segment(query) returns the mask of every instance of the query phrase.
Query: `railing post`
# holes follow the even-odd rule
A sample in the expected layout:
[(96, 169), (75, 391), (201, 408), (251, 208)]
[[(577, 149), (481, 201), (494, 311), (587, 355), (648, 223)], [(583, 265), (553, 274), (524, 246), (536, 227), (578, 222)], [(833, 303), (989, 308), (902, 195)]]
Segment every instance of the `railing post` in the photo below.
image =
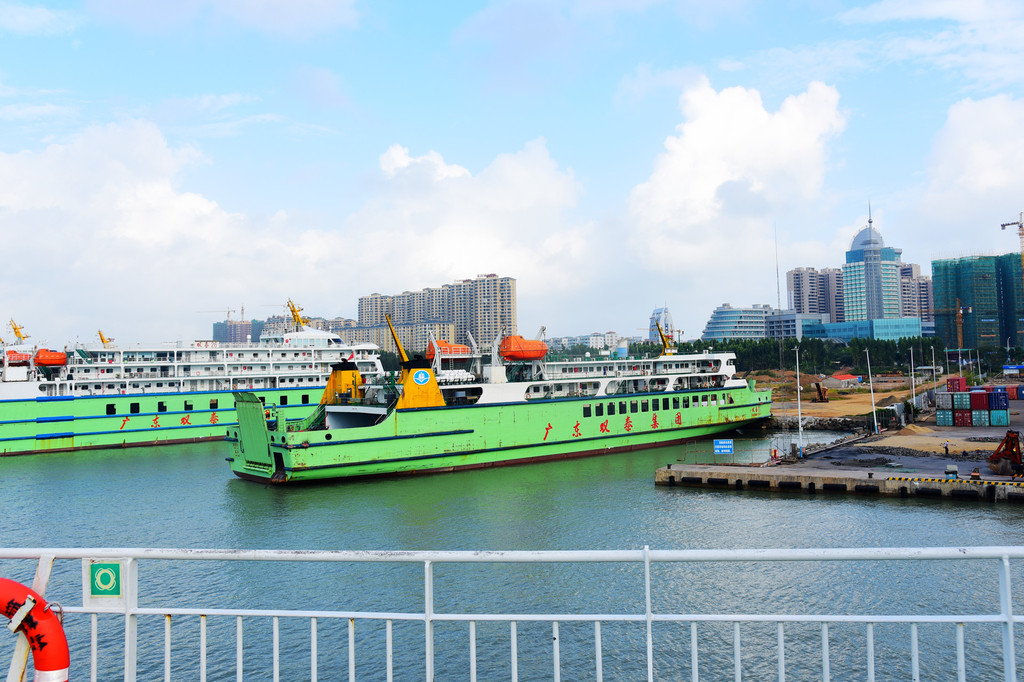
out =
[(130, 558), (125, 561), (125, 643), (124, 682), (135, 682), (137, 673), (137, 618), (136, 611), (138, 607), (138, 563), (136, 559)]
[(649, 545), (644, 545), (644, 565), (645, 599), (646, 637), (647, 671), (647, 676), (648, 682), (653, 682), (653, 641), (652, 626), (653, 622), (652, 615), (651, 592), (650, 567), (650, 554)]
[(780, 621), (777, 625), (778, 655), (778, 678), (779, 682), (785, 682), (785, 648), (784, 627), (784, 623)]
[(1005, 621), (1002, 626), (1003, 634), (1003, 653), (1004, 679), (1010, 682), (1017, 680), (1016, 669), (1013, 631), (1014, 625), (1009, 567), (1009, 557), (1004, 555), (1000, 560), (999, 569), (1000, 602), (1002, 615)]
[(427, 682), (434, 682), (434, 648), (433, 625), (433, 579), (432, 562), (428, 559), (424, 564), (424, 578), (425, 582), (424, 593), (425, 646), (425, 658), (426, 678)]

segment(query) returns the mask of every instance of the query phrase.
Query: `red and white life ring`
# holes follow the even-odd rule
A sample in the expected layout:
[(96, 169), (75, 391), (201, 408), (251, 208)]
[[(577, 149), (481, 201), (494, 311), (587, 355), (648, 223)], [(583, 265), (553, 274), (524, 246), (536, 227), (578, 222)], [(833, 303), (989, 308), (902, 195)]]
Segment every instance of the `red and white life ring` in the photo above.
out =
[[(43, 598), (27, 587), (10, 579), (0, 578), (0, 603), (4, 613), (10, 620), (20, 615), (21, 621), (16, 629), (27, 637), (32, 653), (36, 674), (34, 678), (35, 682), (66, 682), (69, 676), (70, 656), (66, 637), (59, 619)], [(27, 597), (31, 597), (35, 603), (25, 614), (21, 612)]]

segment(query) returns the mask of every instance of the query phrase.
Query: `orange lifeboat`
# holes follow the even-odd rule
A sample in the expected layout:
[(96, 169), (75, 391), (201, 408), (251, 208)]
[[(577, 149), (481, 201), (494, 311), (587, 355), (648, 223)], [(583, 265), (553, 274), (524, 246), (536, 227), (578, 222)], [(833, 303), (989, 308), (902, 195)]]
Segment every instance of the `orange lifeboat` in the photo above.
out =
[(516, 361), (523, 360), (531, 360), (543, 358), (547, 352), (547, 345), (542, 341), (525, 339), (521, 336), (516, 335), (504, 337), (499, 348), (499, 354), (503, 359)]
[(13, 350), (8, 350), (6, 354), (6, 362), (8, 366), (27, 366), (29, 363), (32, 357), (30, 353), (21, 352)]
[(34, 360), (35, 365), (40, 366), (64, 366), (67, 362), (67, 358), (64, 352), (55, 351), (47, 349), (40, 349), (36, 354)]
[(460, 344), (454, 344), (441, 340), (437, 340), (428, 347), (426, 354), (427, 360), (433, 360), (435, 355), (435, 343), (440, 350), (441, 356), (447, 358), (467, 356), (471, 355), (471, 350), (468, 346)]

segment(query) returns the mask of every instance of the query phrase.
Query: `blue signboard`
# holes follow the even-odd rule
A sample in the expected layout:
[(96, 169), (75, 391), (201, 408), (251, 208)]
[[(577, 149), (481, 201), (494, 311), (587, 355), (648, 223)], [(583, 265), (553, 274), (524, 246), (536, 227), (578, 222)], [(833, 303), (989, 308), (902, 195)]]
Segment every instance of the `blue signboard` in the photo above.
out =
[(732, 439), (714, 439), (714, 454), (734, 454), (733, 446), (734, 444)]

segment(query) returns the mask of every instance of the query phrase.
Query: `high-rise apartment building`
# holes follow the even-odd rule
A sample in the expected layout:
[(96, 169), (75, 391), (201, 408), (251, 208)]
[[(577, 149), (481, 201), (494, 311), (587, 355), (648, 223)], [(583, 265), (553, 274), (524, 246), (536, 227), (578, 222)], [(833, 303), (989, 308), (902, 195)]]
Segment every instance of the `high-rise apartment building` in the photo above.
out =
[(843, 285), (843, 272), (841, 268), (823, 268), (820, 273), (821, 277), (822, 297), (827, 305), (818, 313), (829, 313), (829, 323), (845, 322), (845, 315)]
[(822, 275), (814, 268), (799, 267), (786, 273), (787, 282), (788, 308), (798, 313), (820, 313), (826, 302), (823, 295), (822, 284)]
[(479, 346), (488, 346), (498, 336), (517, 333), (517, 310), (516, 279), (489, 274), (437, 287), (394, 295), (371, 294), (360, 298), (358, 303), (359, 317), (358, 326), (338, 331), (345, 338), (357, 342), (373, 342), (388, 350), (394, 350), (394, 346), (387, 334), (380, 334), (380, 328), (386, 330), (386, 316), (390, 316), (402, 343), (415, 351), (425, 350), (429, 342), (429, 331), (437, 339), (468, 345), (470, 334)]

